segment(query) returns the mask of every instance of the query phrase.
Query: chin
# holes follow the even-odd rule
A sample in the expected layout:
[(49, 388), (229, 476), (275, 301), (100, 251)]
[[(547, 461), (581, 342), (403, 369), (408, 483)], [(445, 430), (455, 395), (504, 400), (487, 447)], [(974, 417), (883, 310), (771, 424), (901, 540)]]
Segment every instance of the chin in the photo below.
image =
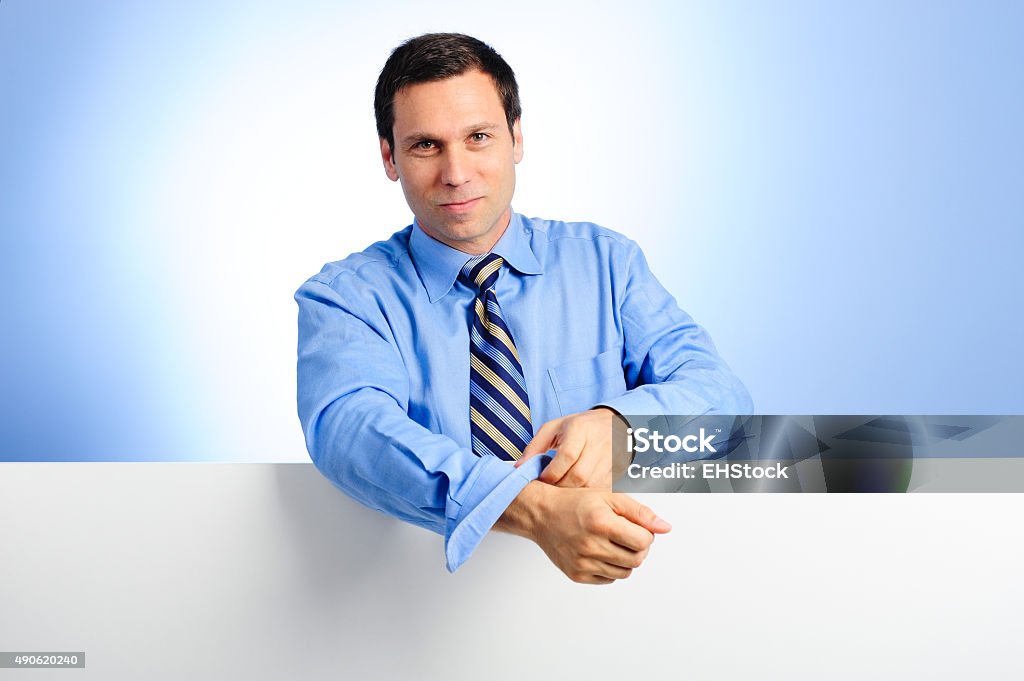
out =
[(474, 220), (450, 220), (443, 224), (443, 231), (449, 238), (457, 240), (468, 240), (477, 238), (486, 233), (486, 229), (481, 229), (478, 222)]
[(463, 242), (467, 242), (474, 241), (485, 235), (483, 232), (475, 231), (470, 232), (468, 231), (460, 231), (456, 232), (452, 232), (449, 238), (454, 241)]

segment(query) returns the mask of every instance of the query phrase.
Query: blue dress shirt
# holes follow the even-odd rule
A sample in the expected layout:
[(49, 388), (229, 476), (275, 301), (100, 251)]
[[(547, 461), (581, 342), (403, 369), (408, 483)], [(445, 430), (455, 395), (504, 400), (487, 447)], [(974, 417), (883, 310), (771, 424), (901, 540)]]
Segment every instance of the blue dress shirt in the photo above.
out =
[[(445, 535), (448, 570), (459, 567), (527, 483), (537, 477), (548, 459), (538, 456), (517, 469), (493, 456), (478, 457), (472, 453), (469, 408), (470, 321), (476, 292), (456, 279), (470, 256), (432, 239), (415, 223), (386, 240), (329, 265), (303, 284), (294, 296), (298, 304), (298, 412), (312, 460), (328, 479), (362, 504)], [(653, 276), (638, 245), (620, 234), (589, 223), (569, 223), (527, 218), (513, 213), (508, 227), (492, 251), (506, 259), (494, 290), (522, 361), (535, 431), (552, 419), (604, 404), (623, 414), (745, 414), (753, 411), (748, 392), (718, 355), (708, 334), (689, 317)]]

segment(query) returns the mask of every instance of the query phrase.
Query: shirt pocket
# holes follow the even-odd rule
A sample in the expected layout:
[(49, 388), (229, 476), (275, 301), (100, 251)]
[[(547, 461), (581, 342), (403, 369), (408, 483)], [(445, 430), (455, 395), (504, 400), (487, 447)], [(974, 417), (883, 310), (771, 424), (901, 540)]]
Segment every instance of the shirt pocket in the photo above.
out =
[(563, 416), (588, 410), (602, 401), (616, 397), (627, 391), (622, 366), (622, 347), (615, 347), (590, 358), (574, 360), (547, 370), (560, 412)]

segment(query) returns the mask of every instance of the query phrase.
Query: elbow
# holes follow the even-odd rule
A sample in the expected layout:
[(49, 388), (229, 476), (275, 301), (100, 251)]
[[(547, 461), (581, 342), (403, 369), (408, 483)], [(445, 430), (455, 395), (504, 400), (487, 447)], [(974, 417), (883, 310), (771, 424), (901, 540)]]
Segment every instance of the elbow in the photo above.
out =
[(744, 385), (738, 378), (734, 378), (734, 384), (732, 392), (732, 409), (730, 413), (733, 415), (752, 415), (754, 412), (754, 403), (752, 397), (747, 389)]
[(346, 480), (352, 472), (347, 447), (338, 444), (351, 442), (352, 435), (345, 432), (344, 425), (346, 421), (343, 405), (344, 398), (338, 398), (316, 405), (307, 405), (305, 410), (300, 403), (299, 413), (307, 451), (311, 460), (318, 470), (332, 481), (344, 488)]
[(335, 402), (322, 409), (303, 424), (307, 451), (312, 462), (321, 475), (348, 496), (372, 508), (380, 508), (366, 496), (365, 483), (355, 454), (357, 450), (354, 444), (356, 434), (344, 426), (348, 421), (345, 409)]
[(366, 453), (380, 447), (380, 442), (368, 437), (376, 429), (371, 426), (379, 417), (380, 402), (374, 392), (348, 392), (299, 407), (299, 411), (308, 453), (315, 467), (335, 485), (356, 499), (367, 503), (360, 492), (366, 487), (368, 459)]

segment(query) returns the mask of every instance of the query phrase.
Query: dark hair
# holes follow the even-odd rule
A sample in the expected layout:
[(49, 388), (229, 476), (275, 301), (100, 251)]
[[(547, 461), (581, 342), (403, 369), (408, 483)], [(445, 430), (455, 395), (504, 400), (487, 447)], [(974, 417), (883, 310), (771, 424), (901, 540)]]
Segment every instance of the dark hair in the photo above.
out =
[(392, 149), (394, 148), (394, 97), (401, 89), (414, 84), (442, 80), (460, 75), (471, 70), (478, 69), (491, 77), (502, 102), (510, 134), (522, 111), (514, 71), (495, 50), (478, 39), (459, 33), (431, 33), (409, 39), (393, 51), (382, 69), (375, 88), (374, 107), (378, 136), (387, 140)]

